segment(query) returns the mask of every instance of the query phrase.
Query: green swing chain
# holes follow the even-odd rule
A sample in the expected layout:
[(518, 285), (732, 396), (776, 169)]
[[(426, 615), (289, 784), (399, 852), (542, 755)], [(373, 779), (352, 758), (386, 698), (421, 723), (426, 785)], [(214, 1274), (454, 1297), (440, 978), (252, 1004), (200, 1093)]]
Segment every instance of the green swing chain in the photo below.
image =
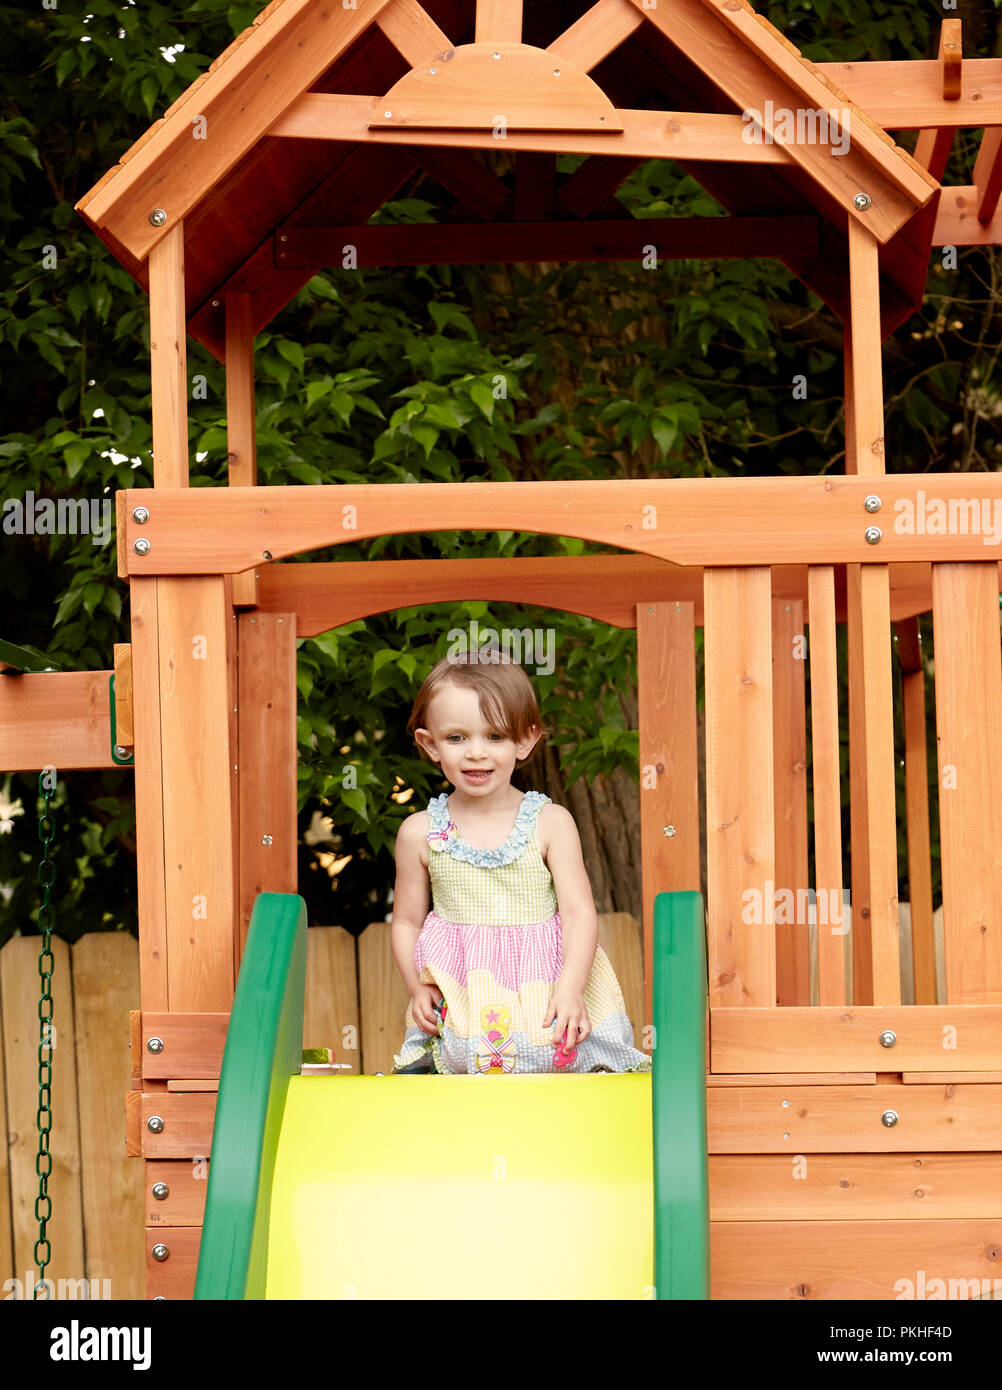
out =
[(46, 1234), (47, 1223), (51, 1218), (52, 1208), (46, 1185), (52, 1169), (49, 1141), (51, 1128), (52, 1032), (53, 1003), (50, 989), (55, 959), (51, 950), (51, 934), (54, 923), (54, 909), (49, 901), (54, 879), (54, 863), (49, 857), (54, 838), (54, 823), (48, 810), (53, 791), (51, 769), (41, 773), (39, 779), (39, 794), (43, 799), (43, 809), (38, 820), (38, 835), (44, 849), (37, 873), (42, 895), (38, 919), (42, 937), (42, 949), (38, 961), (40, 982), (38, 1067), (39, 1101), (36, 1116), (38, 1135), (36, 1170), (38, 1177), (38, 1194), (35, 1204), (35, 1214), (39, 1227), (39, 1237), (34, 1246), (34, 1259), (39, 1271), (39, 1280), (32, 1295), (36, 1300), (48, 1298), (48, 1285), (45, 1279), (45, 1268), (51, 1259), (51, 1246)]

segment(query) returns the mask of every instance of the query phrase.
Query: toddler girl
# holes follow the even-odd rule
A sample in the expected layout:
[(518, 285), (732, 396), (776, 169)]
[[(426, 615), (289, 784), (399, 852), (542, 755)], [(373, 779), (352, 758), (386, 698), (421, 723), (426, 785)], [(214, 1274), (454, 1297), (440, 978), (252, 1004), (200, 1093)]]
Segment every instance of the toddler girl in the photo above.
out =
[(391, 934), (394, 956), (412, 997), (406, 1013), (404, 1045), (394, 1060), (394, 1073), (425, 1071), (492, 1074), (535, 1072), (650, 1071), (650, 1058), (635, 1048), (619, 982), (598, 940), (596, 913), (576, 827), (569, 813), (538, 791), (522, 794), (510, 785), (515, 766), (528, 758), (543, 732), (535, 693), (522, 667), (499, 659), (498, 653), (473, 651), (463, 663), (446, 658), (434, 667), (418, 693), (408, 726), (423, 752), (438, 765), (453, 788), (404, 821), (396, 840), (396, 877)]

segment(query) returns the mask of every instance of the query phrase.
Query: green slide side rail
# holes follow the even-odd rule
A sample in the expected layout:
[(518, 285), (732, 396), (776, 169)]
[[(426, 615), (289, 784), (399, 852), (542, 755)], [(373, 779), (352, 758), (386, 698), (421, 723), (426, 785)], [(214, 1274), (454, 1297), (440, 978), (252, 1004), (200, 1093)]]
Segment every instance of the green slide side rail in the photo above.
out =
[(654, 957), (653, 1010), (656, 1029), (652, 1080), (655, 1222), (655, 1284), (657, 1300), (701, 1300), (709, 1298), (709, 1246), (705, 1030), (707, 999), (706, 957), (702, 895), (695, 892), (658, 893), (654, 909)]
[(302, 897), (262, 892), (255, 900), (227, 1034), (212, 1141), (206, 1208), (194, 1298), (198, 1300), (264, 1299), (271, 1180), (290, 1076), (300, 1073), (306, 966), (306, 907)]

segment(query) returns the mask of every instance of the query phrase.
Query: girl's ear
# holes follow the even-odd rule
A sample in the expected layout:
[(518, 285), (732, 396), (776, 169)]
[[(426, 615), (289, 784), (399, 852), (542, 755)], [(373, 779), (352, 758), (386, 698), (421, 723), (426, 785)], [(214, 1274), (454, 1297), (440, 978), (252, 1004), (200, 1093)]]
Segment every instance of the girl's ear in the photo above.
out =
[(435, 742), (430, 732), (424, 728), (418, 728), (414, 730), (414, 737), (420, 748), (425, 752), (428, 757), (436, 763), (440, 761)]
[(541, 737), (542, 731), (538, 726), (533, 725), (522, 739), (516, 745), (516, 756), (519, 761), (523, 761), (529, 757)]

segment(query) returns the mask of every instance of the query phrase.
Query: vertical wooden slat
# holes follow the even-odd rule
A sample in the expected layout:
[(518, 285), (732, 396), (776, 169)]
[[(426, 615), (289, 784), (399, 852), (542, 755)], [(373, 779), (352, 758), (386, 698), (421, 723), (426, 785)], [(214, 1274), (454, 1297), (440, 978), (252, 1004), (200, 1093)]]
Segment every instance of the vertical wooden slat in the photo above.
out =
[(644, 1006), (643, 941), (640, 925), (634, 917), (626, 913), (599, 914), (598, 920), (599, 944), (608, 957), (622, 989), (627, 1014), (633, 1029), (634, 1045), (640, 1050), (644, 1045)]
[(82, 1167), (83, 1224), (86, 1241), (86, 1274), (92, 1280), (110, 1281), (110, 1297), (133, 1300), (144, 1297), (145, 1283), (142, 1229), (144, 1225), (143, 1165), (125, 1154), (125, 1115), (121, 1097), (130, 1080), (129, 1014), (139, 1001), (139, 977), (136, 941), (126, 933), (96, 932), (84, 936), (72, 949)]
[(709, 993), (711, 1006), (736, 1005), (770, 1007), (776, 1003), (776, 974), (773, 900), (774, 854), (771, 604), (771, 576), (768, 567), (706, 568), (704, 578)]
[[(39, 1230), (34, 1208), (39, 1186), (34, 1164), (38, 1141), (37, 1116), (39, 1097), (38, 1068), (39, 1027), (38, 1010), (39, 989), (38, 964), (40, 937), (13, 937), (0, 954), (0, 1017), (6, 1073), (11, 1175), (11, 1201), (14, 1253), (14, 1276), (25, 1283), (29, 1274), (37, 1278), (33, 1253)], [(63, 940), (53, 937), (51, 945), (54, 961), (52, 981), (53, 1027), (50, 1152), (52, 1169), (47, 1186), (53, 1213), (46, 1227), (52, 1253), (45, 1277), (79, 1280), (85, 1278), (80, 1173), (81, 1156), (77, 1104), (77, 1083), (73, 1005), (69, 948)]]
[[(774, 784), (775, 806), (775, 881), (777, 894), (788, 888), (793, 896), (793, 921), (776, 922), (776, 966), (777, 1002), (782, 1005), (810, 1005), (810, 958), (807, 916), (801, 912), (808, 885), (808, 841), (806, 759), (806, 649), (803, 630), (803, 601), (774, 598), (772, 603)], [(788, 912), (777, 912), (777, 916), (788, 917)]]
[(255, 896), (262, 891), (293, 893), (297, 892), (297, 767), (295, 614), (256, 613), (239, 615), (239, 725), (240, 945), (242, 951)]
[(844, 932), (842, 900), (842, 846), (838, 687), (834, 571), (832, 566), (810, 566), (808, 571), (811, 690), (811, 731), (814, 817), (815, 883), (818, 905), (817, 922), (818, 1002), (821, 1006), (845, 1003)]
[(188, 432), (185, 291), (184, 280), (184, 226), (181, 220), (152, 249), (149, 260), (149, 276), (153, 454), (155, 487), (182, 487), (188, 485)]
[(113, 648), (114, 654), (115, 689), (115, 744), (131, 750), (134, 746), (132, 670), (132, 656), (131, 645), (127, 643), (115, 643)]
[(1002, 1003), (1002, 838), (1002, 693), (997, 566), (994, 562), (933, 564), (936, 717), (939, 754), (939, 792), (947, 1003)]
[(863, 689), (861, 582), (862, 565), (846, 565), (846, 582), (848, 670), (850, 814), (852, 957), (853, 1003), (872, 1003), (872, 975), (870, 945), (871, 898), (870, 893), (868, 818), (866, 783), (866, 730)]
[(700, 827), (699, 820), (694, 611), (692, 603), (675, 602), (637, 605), (638, 698), (644, 974), (646, 986), (644, 1023), (651, 1018), (653, 915), (654, 896), (661, 891), (700, 890)]
[[(13, 1058), (4, 1056), (3, 1020), (0, 1014), (0, 1283), (15, 1275), (11, 1197), (11, 1167), (8, 1136), (10, 1130), (6, 1072), (16, 1064)], [(2, 1009), (2, 959), (0, 959), (0, 1009)]]
[(223, 578), (210, 576), (160, 579), (158, 614), (161, 694), (162, 763), (169, 1008), (184, 1011), (228, 1010), (231, 1006), (234, 980), (233, 953), (235, 908), (232, 877), (235, 851), (230, 795), (231, 772), (235, 761), (230, 747), (227, 655), (229, 615)]
[(307, 971), (303, 1041), (304, 1049), (332, 1047), (338, 1063), (351, 1065), (351, 1074), (361, 1074), (364, 1063), (360, 1045), (361, 1040), (355, 938), (342, 927), (311, 927), (307, 935)]
[(521, 43), (523, 0), (477, 0), (475, 39), (476, 43)]
[[(850, 606), (858, 599), (858, 617), (850, 630), (856, 641), (857, 674), (850, 669), (850, 680), (862, 677), (862, 712), (865, 729), (865, 767), (869, 894), (869, 979), (861, 978), (860, 955), (855, 959), (856, 1003), (893, 1004), (900, 998), (897, 904), (897, 856), (890, 631), (889, 573), (886, 565), (868, 563), (847, 585)], [(849, 221), (850, 336), (846, 375), (851, 382), (852, 411), (847, 427), (856, 473), (880, 477), (884, 471), (885, 448), (881, 351), (878, 247), (874, 235), (854, 218)], [(856, 931), (862, 924), (853, 904), (854, 946), (864, 946), (866, 933)], [(861, 526), (870, 518), (880, 514), (862, 514)], [(870, 999), (860, 998), (867, 986)]]
[(925, 676), (921, 656), (918, 619), (913, 617), (896, 624), (897, 648), (902, 674), (902, 693), (904, 720), (906, 802), (909, 889), (914, 1003), (936, 1004), (935, 955), (933, 923), (925, 687)]
[(369, 925), (357, 939), (358, 953), (358, 980), (362, 1035), (362, 1057), (366, 1074), (389, 1073), (392, 1069), (394, 1056), (401, 1048), (404, 1036), (404, 1022), (409, 995), (392, 955), (389, 923), (379, 922)]
[(146, 1010), (163, 1011), (168, 1008), (166, 910), (165, 902), (158, 615), (158, 579), (133, 577), (130, 583), (131, 639), (133, 658), (133, 706), (135, 746), (134, 781), (136, 804), (137, 868), (141, 1004)]
[[(257, 484), (255, 391), (254, 380), (254, 335), (252, 329), (249, 293), (228, 293), (225, 298), (226, 314), (226, 342), (225, 353), (228, 466), (228, 482), (230, 486), (252, 486)], [(256, 571), (251, 569), (233, 577), (235, 603), (253, 606), (256, 602)]]

